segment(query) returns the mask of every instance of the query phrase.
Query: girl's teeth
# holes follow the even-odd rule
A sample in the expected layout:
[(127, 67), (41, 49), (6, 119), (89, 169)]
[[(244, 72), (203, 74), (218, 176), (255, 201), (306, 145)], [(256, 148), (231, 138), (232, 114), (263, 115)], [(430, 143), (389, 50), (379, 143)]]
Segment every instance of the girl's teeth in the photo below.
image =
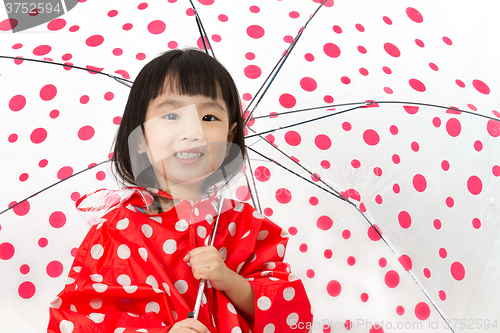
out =
[(201, 157), (203, 155), (200, 153), (174, 153), (174, 155), (176, 158), (185, 159), (193, 159)]

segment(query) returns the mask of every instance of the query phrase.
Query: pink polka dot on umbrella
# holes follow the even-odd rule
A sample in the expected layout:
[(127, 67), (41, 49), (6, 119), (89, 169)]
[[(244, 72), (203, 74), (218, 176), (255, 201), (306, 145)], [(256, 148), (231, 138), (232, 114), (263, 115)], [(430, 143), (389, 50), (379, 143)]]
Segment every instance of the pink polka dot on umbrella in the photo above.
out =
[(56, 19), (51, 21), (47, 24), (47, 28), (51, 31), (57, 31), (65, 27), (66, 26), (66, 22), (64, 19), (58, 18)]
[(444, 43), (448, 45), (452, 45), (453, 43), (451, 39), (449, 37), (445, 36), (442, 38), (442, 39)]
[(340, 48), (335, 44), (331, 43), (328, 43), (324, 45), (323, 49), (325, 54), (330, 57), (332, 58), (336, 58), (340, 56), (341, 52)]
[(86, 45), (90, 47), (96, 47), (101, 45), (104, 41), (104, 37), (101, 35), (95, 35), (88, 37), (86, 41)]
[(296, 100), (294, 96), (290, 94), (287, 93), (283, 94), (279, 97), (279, 104), (285, 108), (291, 108), (295, 106), (296, 104)]
[(18, 288), (18, 293), (21, 298), (25, 299), (29, 299), (33, 297), (36, 291), (36, 287), (35, 286), (32, 282), (28, 281), (24, 281), (26, 282), (21, 283)]
[(63, 267), (62, 263), (56, 260), (49, 262), (46, 267), (46, 271), (47, 275), (51, 277), (51, 278), (55, 278), (59, 277), (62, 273), (63, 271)]
[(500, 121), (496, 120), (489, 120), (487, 124), (487, 131), (490, 136), (495, 137), (499, 137), (500, 135)]
[(398, 47), (395, 45), (391, 43), (385, 43), (384, 45), (384, 49), (386, 52), (388, 54), (393, 57), (400, 57), (401, 53)]
[(259, 7), (254, 5), (255, 6), (250, 6), (249, 11), (250, 9), (250, 12), (254, 13), (258, 13), (260, 12), (260, 8)]
[(417, 79), (413, 78), (409, 80), (409, 85), (415, 90), (419, 92), (424, 92), (426, 91), (426, 87), (424, 84), (424, 83)]
[(437, 230), (441, 229), (442, 225), (442, 223), (439, 219), (435, 219), (433, 222), (433, 225), (436, 230)]
[(270, 170), (266, 167), (264, 166), (260, 166), (256, 168), (254, 172), (255, 177), (258, 181), (265, 182), (269, 180), (271, 176)]
[(318, 229), (325, 231), (329, 230), (333, 225), (333, 221), (329, 216), (323, 215), (318, 218), (317, 221), (316, 225)]
[(49, 101), (53, 99), (56, 95), (57, 93), (57, 89), (54, 85), (50, 84), (48, 84), (41, 88), (40, 93), (40, 95), (39, 93), (41, 99), (45, 101)]
[(64, 226), (66, 222), (66, 216), (63, 212), (59, 211), (54, 211), (49, 217), (49, 224), (54, 228), (60, 228)]
[(399, 306), (396, 307), (396, 311), (397, 315), (402, 316), (405, 312), (405, 311), (404, 307), (399, 305)]
[(408, 255), (404, 254), (398, 258), (398, 260), (405, 270), (408, 271), (412, 269), (412, 261), (410, 257)]
[(5, 242), (0, 244), (0, 259), (3, 260), (8, 260), (12, 258), (14, 256), (15, 252), (15, 247), (9, 242)]
[(16, 19), (10, 18), (12, 19), (6, 19), (0, 22), (0, 31), (8, 31), (13, 29), (18, 26), (18, 22)]
[(245, 58), (248, 60), (254, 60), (255, 58), (255, 54), (252, 52), (248, 52), (245, 54)]
[(424, 192), (427, 187), (427, 182), (425, 178), (422, 174), (418, 174), (413, 177), (413, 185), (416, 191), (420, 192)]
[(265, 208), (263, 211), (265, 216), (270, 217), (273, 215), (273, 210), (270, 208)]
[(9, 105), (9, 109), (16, 112), (21, 110), (25, 107), (26, 103), (26, 98), (22, 95), (16, 95), (11, 98), (8, 105)]
[(422, 14), (416, 9), (411, 7), (409, 7), (406, 9), (406, 13), (409, 18), (413, 21), (417, 23), (422, 23), (424, 19), (423, 18)]
[(49, 53), (52, 49), (49, 45), (39, 45), (41, 46), (37, 46), (33, 51), (33, 54), (37, 56), (43, 56)]
[(246, 201), (250, 199), (250, 192), (248, 188), (248, 186), (244, 185), (240, 186), (236, 189), (236, 196), (238, 200), (242, 201)]
[(30, 139), (33, 143), (38, 144), (42, 143), (47, 137), (47, 133), (46, 129), (42, 128), (38, 128), (34, 130), (33, 131), (30, 136)]
[(88, 126), (84, 126), (78, 130), (78, 138), (83, 141), (87, 141), (91, 139), (94, 135), (95, 134), (95, 130), (92, 126), (86, 125)]
[(301, 137), (299, 133), (295, 131), (289, 131), (285, 134), (284, 138), (287, 143), (292, 146), (298, 146), (301, 142)]
[(367, 129), (369, 130), (364, 131), (363, 135), (363, 139), (367, 145), (374, 146), (378, 144), (380, 140), (380, 136), (379, 135), (376, 131), (372, 129)]
[(256, 79), (260, 77), (262, 73), (261, 68), (255, 65), (250, 65), (245, 67), (244, 72), (245, 76), (251, 79)]
[(305, 77), (300, 80), (300, 85), (303, 90), (310, 92), (314, 91), (317, 87), (317, 83), (313, 78), (309, 77)]
[(18, 137), (18, 135), (14, 133), (10, 135), (9, 134), (8, 141), (9, 143), (13, 143), (17, 141)]
[(490, 89), (488, 85), (484, 82), (480, 80), (476, 79), (475, 78), (472, 83), (475, 89), (479, 92), (486, 95), (490, 93)]
[(474, 195), (477, 195), (481, 193), (483, 185), (481, 179), (477, 176), (474, 175), (474, 176), (469, 177), (468, 181), (467, 182), (467, 187), (470, 193)]
[(67, 166), (63, 167), (57, 172), (57, 178), (61, 180), (69, 177), (73, 174), (73, 170), (71, 167)]
[(330, 148), (332, 143), (330, 138), (326, 135), (324, 134), (320, 134), (315, 137), (315, 146), (322, 150), (326, 150)]
[(265, 33), (265, 30), (259, 25), (252, 25), (248, 27), (246, 31), (248, 36), (255, 39), (258, 39), (263, 37)]
[(380, 258), (378, 262), (380, 267), (382, 268), (386, 267), (387, 263), (387, 260), (384, 258)]
[(282, 204), (286, 204), (290, 202), (292, 198), (292, 194), (291, 193), (288, 189), (284, 188), (281, 188), (277, 190), (275, 194), (275, 197), (278, 202)]
[(351, 79), (350, 78), (346, 76), (342, 76), (341, 78), (341, 82), (346, 85), (347, 85), (351, 83)]
[(449, 135), (453, 137), (457, 137), (461, 132), (461, 124), (459, 120), (455, 118), (450, 118), (446, 123), (446, 130)]
[(456, 280), (459, 281), (463, 280), (465, 277), (465, 269), (463, 265), (463, 264), (457, 261), (458, 262), (454, 262), (451, 266), (450, 269), (452, 277)]
[(166, 24), (163, 21), (159, 20), (155, 20), (149, 23), (147, 28), (150, 33), (155, 35), (160, 34), (164, 32), (166, 28)]
[(356, 261), (355, 257), (351, 256), (350, 255), (347, 259), (347, 263), (350, 267), (351, 266), (355, 265)]
[(81, 96), (79, 101), (80, 101), (81, 104), (86, 104), (88, 103), (90, 99), (89, 96), (85, 95)]
[(348, 122), (343, 122), (342, 125), (342, 129), (346, 131), (350, 131), (352, 129), (352, 125)]
[(392, 270), (389, 270), (385, 275), (384, 280), (386, 285), (390, 288), (394, 288), (398, 286), (400, 281), (400, 279), (399, 275), (396, 271)]
[(379, 229), (377, 225), (373, 225), (368, 228), (367, 234), (370, 240), (375, 241), (379, 241), (381, 238), (382, 233), (380, 229)]
[(327, 293), (332, 297), (336, 297), (340, 295), (342, 288), (340, 283), (336, 280), (331, 280), (327, 285)]
[(428, 319), (430, 315), (430, 309), (428, 305), (424, 302), (419, 302), (415, 307), (415, 311), (414, 309), (415, 315), (418, 319), (423, 321)]
[(24, 275), (28, 274), (30, 270), (30, 269), (29, 265), (25, 264), (21, 265), (20, 269), (20, 273)]
[(412, 222), (410, 214), (406, 211), (401, 211), (398, 215), (398, 219), (400, 226), (404, 229), (406, 229), (410, 227)]

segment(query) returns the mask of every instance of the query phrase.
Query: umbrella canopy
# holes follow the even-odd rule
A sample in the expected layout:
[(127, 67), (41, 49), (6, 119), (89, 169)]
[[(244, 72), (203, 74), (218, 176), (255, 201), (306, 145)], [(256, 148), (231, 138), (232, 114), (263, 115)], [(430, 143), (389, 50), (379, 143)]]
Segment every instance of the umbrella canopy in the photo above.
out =
[[(390, 247), (384, 243), (357, 209), (253, 154), (251, 162), (258, 187), (251, 192), (258, 195), (262, 212), (288, 230), (291, 236), (287, 258), (296, 274), (304, 279), (316, 317), (315, 332), (347, 326), (359, 332), (377, 329), (376, 322), (412, 324), (437, 325), (446, 332), (443, 319), (482, 319), (481, 328), (487, 330), (485, 319), (495, 321), (494, 300), (482, 301), (489, 282), (499, 276), (488, 256), (498, 231), (496, 208), (500, 160), (495, 160), (498, 132), (497, 122), (451, 111), (408, 104), (380, 104), (273, 133), (270, 140), (347, 197), (376, 224)], [(307, 28), (253, 116), (329, 104), (373, 100), (412, 101), (450, 106), (495, 117), (497, 81), (484, 65), (479, 66), (475, 51), (489, 44), (474, 41), (472, 46), (445, 19), (435, 3), (390, 2), (381, 8), (366, 2), (327, 2)], [(8, 86), (10, 93), (2, 94), (3, 132), (2, 150), (6, 156), (1, 177), (10, 194), (2, 196), (3, 208), (57, 181), (106, 159), (129, 89), (104, 76), (42, 64), (3, 60), (1, 70), (2, 89)], [(203, 46), (188, 2), (178, 1), (166, 3), (104, 4), (89, 1), (81, 3), (63, 17), (22, 34), (1, 34), (5, 45), (1, 55), (49, 58), (132, 79), (144, 63), (168, 47)], [(16, 314), (39, 330), (44, 330), (47, 303), (62, 287), (75, 250), (87, 230), (72, 206), (79, 196), (99, 188), (116, 187), (105, 164), (70, 179), (0, 216), (3, 285), (1, 297), (6, 318)], [(197, 6), (217, 57), (235, 76), (245, 107), (306, 20), (319, 6), (314, 2), (257, 2), (236, 8), (220, 1), (201, 1)], [(340, 107), (327, 111), (305, 112), (248, 123), (252, 131), (261, 132), (346, 109)], [(255, 136), (246, 143), (266, 156), (278, 159), (275, 149), (263, 140), (254, 145)], [(235, 194), (241, 200), (251, 200), (244, 184)], [(453, 16), (466, 14), (455, 3)], [(305, 176), (326, 189), (326, 185), (304, 172)], [(481, 35), (466, 31), (465, 37)]]

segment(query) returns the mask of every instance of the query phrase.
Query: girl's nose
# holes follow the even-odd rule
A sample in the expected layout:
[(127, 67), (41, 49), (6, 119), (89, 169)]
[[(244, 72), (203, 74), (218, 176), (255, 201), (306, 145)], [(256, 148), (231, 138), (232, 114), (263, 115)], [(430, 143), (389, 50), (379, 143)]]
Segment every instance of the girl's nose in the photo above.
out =
[(199, 141), (204, 141), (204, 135), (201, 124), (200, 120), (198, 118), (198, 114), (196, 113), (181, 118), (181, 120), (178, 124), (179, 128), (178, 129), (178, 140)]

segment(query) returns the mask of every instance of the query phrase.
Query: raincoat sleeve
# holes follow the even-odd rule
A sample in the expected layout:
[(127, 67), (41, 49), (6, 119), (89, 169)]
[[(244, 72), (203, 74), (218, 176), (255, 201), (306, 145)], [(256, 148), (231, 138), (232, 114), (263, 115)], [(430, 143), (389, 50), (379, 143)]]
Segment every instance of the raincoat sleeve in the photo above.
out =
[(168, 332), (171, 326), (164, 324), (174, 322), (173, 318), (160, 318), (154, 305), (160, 304), (166, 296), (164, 291), (146, 284), (142, 285), (131, 285), (126, 277), (144, 273), (117, 263), (115, 253), (120, 250), (114, 234), (114, 228), (108, 226), (109, 220), (92, 226), (77, 252), (64, 289), (50, 305), (50, 317), (48, 327), (48, 333), (90, 332), (95, 333), (113, 332), (118, 333), (136, 332), (163, 333)]
[(252, 332), (309, 332), (313, 318), (309, 300), (301, 280), (291, 274), (289, 265), (283, 262), (288, 236), (280, 227), (263, 216), (250, 205), (246, 205), (244, 217), (251, 219), (258, 228), (254, 229), (255, 245), (254, 250), (242, 268), (239, 273), (249, 281), (255, 294), (255, 318)]

